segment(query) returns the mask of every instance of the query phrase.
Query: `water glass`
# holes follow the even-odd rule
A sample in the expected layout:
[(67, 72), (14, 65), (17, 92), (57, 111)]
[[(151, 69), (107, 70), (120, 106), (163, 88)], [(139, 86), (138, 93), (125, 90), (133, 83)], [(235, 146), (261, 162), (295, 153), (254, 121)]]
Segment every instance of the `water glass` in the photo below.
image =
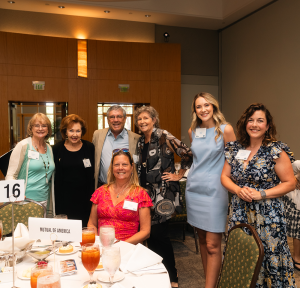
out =
[(109, 277), (111, 284), (112, 284), (114, 280), (114, 276), (117, 270), (118, 270), (121, 263), (120, 248), (115, 246), (116, 247), (109, 247), (103, 248), (102, 255), (102, 261), (104, 269), (109, 275)]
[(106, 225), (100, 227), (100, 240), (103, 247), (110, 247), (114, 243), (115, 237), (115, 230), (114, 226)]
[(53, 270), (51, 265), (45, 264), (41, 264), (33, 267), (31, 271), (31, 278), (30, 280), (31, 288), (37, 288), (37, 280), (39, 276), (45, 276), (53, 273)]
[(60, 275), (57, 273), (53, 273), (50, 275), (45, 275), (47, 276), (40, 275), (37, 279), (37, 288), (61, 288)]

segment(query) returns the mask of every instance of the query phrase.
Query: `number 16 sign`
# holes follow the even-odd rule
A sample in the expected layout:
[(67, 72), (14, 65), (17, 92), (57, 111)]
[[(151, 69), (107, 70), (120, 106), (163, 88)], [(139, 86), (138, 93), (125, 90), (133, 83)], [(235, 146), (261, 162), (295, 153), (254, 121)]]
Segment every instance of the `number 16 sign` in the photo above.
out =
[(0, 202), (10, 202), (21, 201), (25, 199), (24, 180), (2, 180), (4, 181), (0, 181)]

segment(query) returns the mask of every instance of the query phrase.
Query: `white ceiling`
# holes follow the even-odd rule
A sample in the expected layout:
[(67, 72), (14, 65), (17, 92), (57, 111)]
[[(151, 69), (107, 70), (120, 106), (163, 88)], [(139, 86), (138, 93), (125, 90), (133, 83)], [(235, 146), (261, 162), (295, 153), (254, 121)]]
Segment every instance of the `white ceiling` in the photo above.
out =
[[(11, 4), (6, 0), (0, 0), (0, 8), (6, 9), (37, 12), (60, 14), (122, 20), (152, 23), (163, 25), (197, 28), (217, 30), (225, 27), (267, 4), (274, 0), (130, 0), (132, 1), (124, 0), (63, 0), (59, 1), (51, 0), (14, 0), (16, 4)], [(111, 13), (103, 13), (108, 9)], [(57, 8), (62, 5), (64, 9)], [(148, 19), (145, 15), (151, 15)]]

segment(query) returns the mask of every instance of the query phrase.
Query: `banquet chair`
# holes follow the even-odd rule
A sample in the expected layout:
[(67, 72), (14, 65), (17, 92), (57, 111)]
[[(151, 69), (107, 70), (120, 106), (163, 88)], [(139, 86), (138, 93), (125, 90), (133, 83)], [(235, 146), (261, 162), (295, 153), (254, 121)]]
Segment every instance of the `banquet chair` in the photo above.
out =
[[(186, 180), (182, 181), (179, 181), (180, 185), (180, 196), (182, 204), (182, 211), (180, 214), (178, 213), (169, 220), (169, 224), (182, 224), (183, 228), (183, 241), (185, 241), (185, 233), (187, 221), (186, 199), (185, 196), (186, 184)], [(193, 231), (195, 240), (196, 254), (199, 254), (199, 248), (198, 244), (197, 235), (195, 227), (191, 227), (193, 228)]]
[[(25, 201), (15, 203), (7, 202), (0, 206), (0, 219), (2, 220), (3, 228), (3, 235), (6, 235), (12, 232), (12, 216), (11, 205), (14, 205), (14, 227), (16, 227), (18, 223), (23, 223), (28, 229), (28, 217), (46, 218), (46, 207), (39, 203), (26, 197)], [(27, 202), (29, 204), (22, 205)]]
[[(248, 224), (240, 224), (231, 228), (228, 234), (228, 239), (226, 245), (226, 249), (218, 283), (217, 288), (229, 288), (233, 287), (254, 288), (256, 284), (264, 256), (264, 250), (262, 242), (254, 228)], [(248, 235), (244, 230), (246, 228), (250, 231), (251, 235)]]

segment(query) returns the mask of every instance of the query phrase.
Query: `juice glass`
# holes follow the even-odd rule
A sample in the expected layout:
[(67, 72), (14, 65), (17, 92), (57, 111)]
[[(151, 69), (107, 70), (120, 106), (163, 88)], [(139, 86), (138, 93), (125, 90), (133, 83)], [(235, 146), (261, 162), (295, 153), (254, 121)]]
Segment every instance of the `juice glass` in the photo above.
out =
[(83, 265), (88, 272), (90, 276), (90, 280), (89, 283), (92, 284), (92, 278), (93, 274), (99, 263), (100, 259), (100, 249), (99, 244), (96, 244), (88, 243), (82, 246), (82, 257), (81, 257)]
[(32, 268), (31, 273), (31, 278), (30, 280), (31, 288), (37, 288), (37, 278), (40, 276), (45, 276), (53, 273), (53, 270), (51, 265), (45, 264), (40, 264), (42, 265), (37, 265)]
[(86, 227), (82, 229), (82, 242), (80, 243), (82, 247), (84, 244), (91, 243), (95, 243), (95, 232), (93, 228)]
[(61, 288), (60, 275), (57, 273), (52, 273), (54, 274), (44, 276), (40, 275), (37, 279), (37, 288)]

